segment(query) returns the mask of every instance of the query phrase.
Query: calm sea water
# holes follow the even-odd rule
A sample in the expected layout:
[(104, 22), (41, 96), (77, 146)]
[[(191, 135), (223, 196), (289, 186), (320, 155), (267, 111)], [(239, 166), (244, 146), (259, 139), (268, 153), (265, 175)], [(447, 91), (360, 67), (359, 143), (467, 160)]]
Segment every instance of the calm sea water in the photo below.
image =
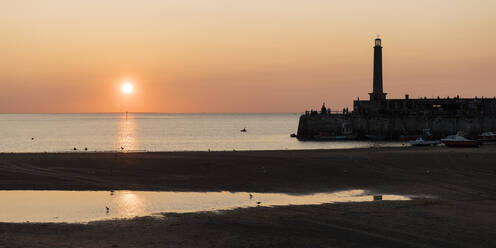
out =
[[(378, 143), (351, 141), (329, 142), (304, 142), (290, 137), (290, 133), (296, 133), (300, 114), (135, 114), (129, 113), (127, 120), (125, 114), (0, 114), (0, 152), (58, 152), (71, 151), (75, 148), (82, 152), (86, 146), (89, 151), (120, 151), (122, 147), (126, 151), (142, 150), (147, 151), (195, 151), (220, 150), (272, 150), (295, 149), (325, 149), (352, 148), (376, 146), (401, 146), (401, 143), (392, 143), (388, 142)], [(244, 133), (239, 131), (244, 128), (248, 130)]]

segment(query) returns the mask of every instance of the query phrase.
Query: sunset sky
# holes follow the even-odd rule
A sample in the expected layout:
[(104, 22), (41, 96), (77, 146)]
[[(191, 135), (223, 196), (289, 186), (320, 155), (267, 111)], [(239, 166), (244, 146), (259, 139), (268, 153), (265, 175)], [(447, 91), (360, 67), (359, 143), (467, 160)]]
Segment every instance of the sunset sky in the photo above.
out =
[[(319, 108), (324, 100), (330, 108), (352, 107), (352, 101), (358, 97), (367, 99), (372, 86), (373, 39), (379, 34), (383, 38), (384, 68), (384, 89), (390, 97), (402, 98), (408, 92), (411, 97), (462, 96), (496, 96), (496, 0), (396, 1), (266, 0), (239, 1), (227, 0), (139, 0), (70, 0), (24, 0), (14, 1), (0, 0), (0, 113), (23, 113), (118, 112), (122, 111), (182, 113), (229, 112), (299, 112), (312, 108)], [(126, 81), (133, 82), (134, 92), (124, 95), (120, 86)]]

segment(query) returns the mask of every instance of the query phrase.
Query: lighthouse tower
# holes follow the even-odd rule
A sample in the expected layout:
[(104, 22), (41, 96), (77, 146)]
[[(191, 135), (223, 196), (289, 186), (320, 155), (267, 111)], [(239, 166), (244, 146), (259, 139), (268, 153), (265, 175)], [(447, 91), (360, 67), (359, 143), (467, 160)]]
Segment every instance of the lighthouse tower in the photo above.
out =
[(386, 93), (383, 92), (383, 83), (382, 60), (382, 50), (381, 41), (380, 37), (375, 39), (374, 54), (373, 77), (373, 92), (369, 93), (370, 97), (370, 101), (381, 101), (386, 99)]

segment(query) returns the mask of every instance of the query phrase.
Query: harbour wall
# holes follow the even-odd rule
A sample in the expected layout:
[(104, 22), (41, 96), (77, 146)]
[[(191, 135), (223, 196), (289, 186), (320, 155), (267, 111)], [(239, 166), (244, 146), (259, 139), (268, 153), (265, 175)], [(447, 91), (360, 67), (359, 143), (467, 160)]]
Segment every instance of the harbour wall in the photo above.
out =
[(365, 116), (351, 113), (349, 114), (336, 114), (330, 115), (326, 114), (308, 115), (302, 115), (299, 120), (297, 136), (299, 140), (312, 140), (319, 136), (327, 136), (342, 135), (351, 133), (359, 138), (365, 138), (365, 135), (372, 135), (383, 136), (387, 139), (392, 140), (398, 140), (403, 135), (411, 135), (422, 134), (424, 129), (429, 129), (434, 138), (443, 138), (448, 135), (455, 134), (459, 131), (463, 131), (468, 137), (474, 137), (482, 132), (491, 131), (496, 131), (496, 116), (472, 117), (442, 116), (399, 116), (395, 117), (387, 116)]

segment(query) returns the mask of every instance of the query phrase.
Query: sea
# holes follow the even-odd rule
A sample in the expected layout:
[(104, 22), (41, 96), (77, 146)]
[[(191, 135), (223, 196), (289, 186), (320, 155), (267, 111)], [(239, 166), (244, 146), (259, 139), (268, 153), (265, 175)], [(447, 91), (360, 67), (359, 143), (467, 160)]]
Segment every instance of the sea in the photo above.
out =
[[(113, 151), (117, 152), (198, 151), (266, 150), (325, 149), (360, 148), (379, 146), (403, 146), (398, 142), (342, 141), (300, 141), (289, 136), (297, 131), (300, 113), (260, 114), (167, 114), (145, 113), (112, 113), (108, 114), (0, 114), (0, 152), (85, 152), (104, 152)], [(244, 128), (247, 132), (240, 132)]]

